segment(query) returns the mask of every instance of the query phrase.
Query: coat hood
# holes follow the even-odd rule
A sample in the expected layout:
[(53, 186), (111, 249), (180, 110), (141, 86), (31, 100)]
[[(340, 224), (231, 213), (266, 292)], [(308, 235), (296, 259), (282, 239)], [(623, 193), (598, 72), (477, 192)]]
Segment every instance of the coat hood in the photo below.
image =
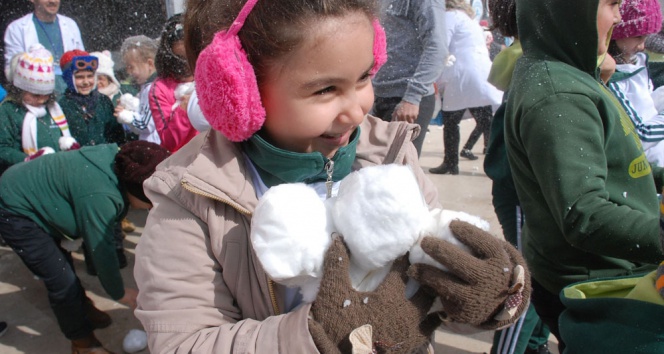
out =
[(599, 0), (570, 1), (566, 0), (517, 0), (517, 8), (518, 30), (525, 57), (564, 62), (594, 76), (598, 63), (598, 46), (597, 15)]

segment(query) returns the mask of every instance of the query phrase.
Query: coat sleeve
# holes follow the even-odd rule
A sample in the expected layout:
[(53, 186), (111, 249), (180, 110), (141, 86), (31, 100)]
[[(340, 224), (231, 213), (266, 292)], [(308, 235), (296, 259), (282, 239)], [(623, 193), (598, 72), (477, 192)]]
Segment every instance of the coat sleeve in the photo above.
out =
[(4, 56), (5, 60), (4, 64), (4, 68), (7, 69), (10, 65), (11, 60), (13, 56), (17, 54), (25, 51), (24, 46), (24, 39), (20, 30), (20, 24), (17, 22), (13, 22), (7, 28), (4, 37)]
[(6, 168), (22, 161), (28, 156), (22, 151), (21, 138), (21, 127), (17, 125), (10, 112), (13, 108), (11, 106), (3, 107), (3, 106), (11, 104), (7, 102), (0, 107), (0, 165)]
[[(223, 257), (239, 257), (239, 261), (246, 261), (243, 254), (238, 254), (231, 241), (229, 246), (217, 241), (221, 236), (210, 237), (207, 223), (192, 213), (188, 208), (202, 208), (198, 203), (208, 203), (203, 201), (182, 200), (176, 195), (187, 191), (177, 190), (179, 182), (161, 176), (158, 172), (145, 182), (146, 193), (154, 204), (136, 250), (135, 278), (139, 289), (138, 306), (135, 314), (147, 332), (151, 353), (318, 353), (309, 333), (307, 322), (309, 307), (305, 305), (290, 313), (260, 319), (250, 318), (249, 314), (242, 312), (238, 303), (257, 294), (233, 294), (229, 282), (248, 282), (252, 279), (240, 278), (236, 270), (224, 268)], [(219, 215), (216, 206), (207, 212), (211, 217), (228, 219), (233, 217)]]
[(410, 2), (414, 9), (409, 11), (409, 16), (413, 16), (413, 21), (418, 30), (418, 38), (423, 49), (417, 68), (413, 76), (409, 81), (403, 99), (408, 102), (414, 104), (419, 104), (423, 96), (428, 90), (431, 85), (438, 79), (443, 69), (443, 64), (448, 54), (445, 19), (445, 5), (443, 1), (439, 0), (432, 0), (428, 1)]
[(189, 122), (187, 112), (178, 106), (174, 109), (171, 108), (176, 102), (174, 90), (170, 88), (161, 80), (156, 80), (154, 89), (150, 91), (149, 100), (150, 108), (161, 139), (161, 145), (171, 151), (174, 151), (182, 145), (182, 140), (188, 135), (186, 131), (182, 131), (179, 122)]

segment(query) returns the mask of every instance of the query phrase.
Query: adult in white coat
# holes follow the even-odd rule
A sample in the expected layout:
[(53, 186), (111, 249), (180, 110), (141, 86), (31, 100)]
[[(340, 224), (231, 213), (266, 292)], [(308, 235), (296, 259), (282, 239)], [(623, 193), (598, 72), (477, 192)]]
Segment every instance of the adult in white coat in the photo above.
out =
[(6, 72), (12, 57), (18, 53), (27, 52), (33, 44), (40, 43), (54, 56), (54, 69), (56, 76), (56, 94), (62, 94), (67, 87), (62, 77), (62, 73), (59, 63), (60, 58), (65, 52), (76, 49), (85, 50), (79, 28), (76, 22), (71, 18), (58, 14), (60, 6), (60, 0), (30, 0), (34, 5), (34, 12), (24, 16), (10, 23), (5, 32), (4, 38), (5, 50), (4, 54), (5, 58), (4, 67)]
[(491, 64), (482, 28), (473, 18), (473, 9), (463, 0), (446, 0), (446, 13), (447, 37), (449, 56), (444, 64), (445, 68), (437, 81), (442, 98), (442, 106), (444, 122), (443, 136), (444, 144), (444, 161), (440, 166), (429, 169), (432, 174), (458, 174), (459, 146), (460, 139), (459, 124), (467, 108), (476, 120), (476, 126), (468, 139), (460, 155), (472, 160), (478, 158), (470, 151), (482, 134), (484, 134), (484, 149), (488, 144), (488, 139), (493, 111), (493, 107), (500, 104), (503, 93), (487, 82)]

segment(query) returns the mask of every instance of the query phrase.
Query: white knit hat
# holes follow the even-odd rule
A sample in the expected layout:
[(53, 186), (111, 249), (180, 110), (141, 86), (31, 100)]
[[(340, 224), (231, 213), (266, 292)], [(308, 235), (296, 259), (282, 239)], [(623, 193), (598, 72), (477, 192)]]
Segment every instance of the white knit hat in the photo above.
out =
[(28, 52), (21, 53), (14, 57), (11, 64), (9, 79), (15, 87), (33, 94), (42, 95), (49, 95), (55, 90), (55, 74), (53, 70), (53, 58), (50, 52), (44, 48), (41, 44), (35, 44), (30, 47)]
[(96, 75), (105, 75), (109, 77), (113, 83), (115, 83), (120, 88), (120, 84), (116, 78), (114, 72), (114, 62), (112, 59), (111, 54), (107, 49), (102, 52), (92, 52), (89, 54), (98, 58), (98, 67), (96, 71)]

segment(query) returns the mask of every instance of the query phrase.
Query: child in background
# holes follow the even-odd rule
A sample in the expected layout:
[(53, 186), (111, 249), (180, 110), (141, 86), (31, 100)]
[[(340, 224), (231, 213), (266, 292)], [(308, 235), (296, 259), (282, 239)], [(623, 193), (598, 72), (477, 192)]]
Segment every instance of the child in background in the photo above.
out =
[(68, 87), (59, 102), (68, 120), (72, 134), (82, 146), (86, 146), (110, 143), (122, 144), (125, 140), (123, 127), (117, 122), (114, 116), (114, 107), (110, 99), (96, 90), (95, 83), (95, 73), (98, 67), (98, 58), (80, 50), (73, 50), (63, 54), (60, 61), (60, 65), (63, 73), (63, 79)]
[[(150, 89), (149, 102), (153, 118), (161, 139), (161, 145), (174, 153), (195, 136), (199, 133), (191, 124), (187, 114), (187, 105), (191, 92), (187, 92), (188, 88), (194, 89), (193, 76), (187, 62), (184, 43), (183, 19), (181, 13), (170, 18), (167, 22), (161, 36), (159, 48), (155, 60), (158, 77)], [(179, 91), (183, 91), (183, 97), (178, 97)]]
[[(349, 352), (360, 325), (372, 325), (367, 351), (411, 353), (427, 350), (433, 332), (445, 318), (451, 324), (491, 329), (511, 323), (525, 310), (526, 302), (513, 297), (515, 308), (504, 318), (493, 317), (505, 307), (517, 264), (523, 263), (514, 247), (467, 224), (455, 231), (474, 252), (472, 256), (441, 240), (425, 238), (423, 244), (428, 253), (448, 266), (452, 274), (420, 264), (395, 263), (383, 285), (373, 292), (357, 293), (350, 285), (348, 273), (348, 252), (341, 238), (336, 238), (327, 254), (320, 289), (313, 304), (300, 304), (298, 290), (274, 284), (261, 267), (249, 242), (252, 214), (260, 197), (270, 187), (286, 183), (305, 183), (326, 197), (326, 191), (335, 196), (337, 183), (352, 171), (368, 166), (394, 163), (411, 166), (426, 202), (432, 208), (440, 206), (434, 186), (419, 167), (417, 151), (411, 142), (419, 127), (405, 122), (385, 122), (368, 114), (374, 99), (371, 77), (386, 59), (384, 34), (376, 18), (378, 11), (375, 0), (282, 0), (262, 1), (192, 0), (187, 3), (185, 30), (188, 60), (196, 64), (195, 73), (200, 107), (214, 129), (197, 136), (164, 163), (143, 186), (154, 205), (136, 250), (135, 278), (139, 288), (137, 316), (148, 333), (151, 352), (159, 353), (167, 351), (212, 353), (253, 352), (322, 353)], [(409, 275), (428, 288), (408, 300), (403, 291)], [(446, 312), (427, 314), (434, 296), (439, 294)], [(343, 308), (344, 299), (355, 299)]]
[(526, 217), (522, 232), (523, 252), (532, 273), (533, 283), (532, 301), (539, 316), (558, 339), (561, 353), (566, 345), (559, 332), (559, 318), (565, 307), (558, 295), (565, 286), (580, 281), (652, 271), (661, 258), (659, 216), (657, 193), (664, 181), (664, 169), (649, 166), (634, 127), (615, 97), (603, 83), (598, 66), (606, 60), (612, 27), (620, 22), (620, 2), (615, 0), (593, 0), (572, 2), (565, 0), (516, 0), (519, 38), (523, 48), (523, 57), (517, 61), (511, 82), (505, 114), (505, 138), (509, 163), (520, 203)]
[(123, 124), (140, 137), (138, 139), (160, 144), (161, 141), (152, 116), (148, 101), (149, 91), (152, 84), (156, 77), (155, 56), (158, 49), (157, 44), (153, 39), (143, 35), (129, 37), (124, 40), (121, 49), (122, 56), (127, 72), (131, 77), (135, 83), (141, 86), (139, 96), (140, 102), (138, 111), (127, 114), (120, 114), (126, 109), (122, 104), (118, 104), (115, 109), (115, 115), (119, 123)]
[(99, 63), (95, 75), (97, 82), (97, 90), (102, 94), (108, 97), (115, 107), (119, 103), (119, 99), (122, 94), (121, 84), (120, 84), (115, 75), (114, 68), (115, 64), (112, 59), (111, 54), (107, 49), (101, 52), (93, 52), (89, 55), (96, 57)]
[(73, 137), (69, 129), (67, 121), (60, 105), (56, 102), (53, 94), (55, 86), (55, 75), (52, 67), (53, 59), (50, 53), (43, 46), (36, 44), (27, 52), (15, 55), (12, 59), (7, 77), (10, 83), (7, 97), (0, 106), (0, 173), (4, 172), (7, 168), (17, 163), (34, 159), (46, 154), (80, 147)]
[[(514, 38), (514, 42), (495, 57), (488, 78), (488, 82), (505, 93), (503, 97), (503, 102), (495, 112), (491, 126), (490, 140), (484, 162), (484, 169), (486, 174), (492, 181), (492, 203), (506, 240), (522, 250), (521, 233), (524, 219), (511, 172), (507, 155), (504, 136), (505, 108), (509, 88), (516, 61), (523, 55), (521, 44), (518, 38), (518, 32), (516, 20), (516, 0), (489, 0), (488, 6), (494, 28), (505, 38), (509, 37)], [(530, 304), (525, 314), (511, 327), (495, 331), (490, 354), (549, 354), (548, 346), (549, 331), (539, 318), (533, 305)]]
[[(62, 333), (71, 343), (71, 352), (75, 354), (92, 353), (108, 353), (94, 334), (94, 329), (110, 327), (112, 320), (110, 315), (98, 309), (87, 295), (75, 271), (71, 251), (76, 249), (82, 240), (90, 246), (90, 257), (96, 266), (100, 283), (109, 297), (133, 309), (136, 305), (136, 290), (123, 281), (114, 247), (112, 227), (126, 213), (129, 206), (141, 209), (149, 208), (150, 204), (143, 192), (142, 183), (169, 154), (166, 150), (152, 143), (137, 141), (126, 144), (120, 148), (114, 144), (84, 147), (77, 151), (49, 155), (28, 163), (13, 166), (0, 178), (0, 232), (6, 242), (16, 253), (33, 274), (43, 281), (50, 305)], [(48, 352), (63, 352), (50, 347)]]
[[(460, 156), (472, 160), (479, 159), (471, 150), (480, 137), (484, 135), (483, 152), (487, 149), (493, 112), (493, 106), (497, 106), (501, 103), (502, 92), (497, 89), (486, 81), (491, 65), (483, 30), (477, 22), (472, 19), (473, 9), (463, 0), (446, 0), (446, 10), (445, 17), (449, 55), (444, 64), (445, 68), (437, 81), (438, 87), (442, 95), (444, 156), (444, 160), (439, 166), (428, 169), (431, 174), (448, 174), (457, 175), (459, 171), (458, 164)], [(476, 120), (476, 125), (459, 153), (460, 138), (459, 125), (467, 109)]]
[(648, 56), (644, 51), (644, 44), (647, 36), (658, 32), (662, 25), (662, 17), (659, 0), (624, 0), (620, 6), (623, 21), (614, 28), (611, 42), (609, 46), (609, 53), (617, 63), (616, 72), (609, 81), (609, 87), (620, 102), (634, 124), (649, 162), (664, 168), (664, 115), (659, 114), (652, 97), (653, 87), (649, 73)]

